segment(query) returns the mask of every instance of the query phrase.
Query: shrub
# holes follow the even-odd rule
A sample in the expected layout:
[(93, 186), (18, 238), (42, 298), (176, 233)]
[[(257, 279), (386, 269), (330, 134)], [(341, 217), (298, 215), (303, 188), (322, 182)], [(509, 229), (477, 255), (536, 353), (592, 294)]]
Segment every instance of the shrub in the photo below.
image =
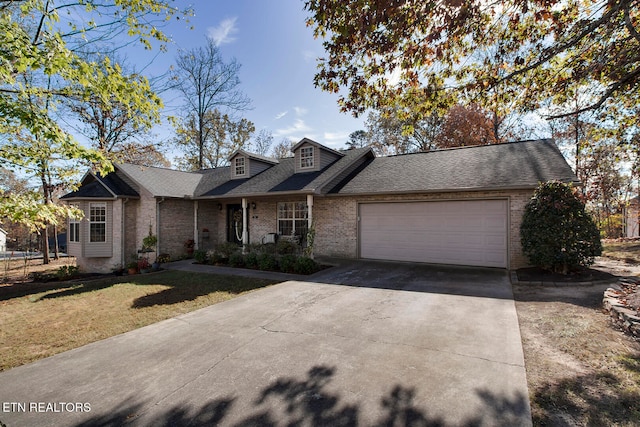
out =
[(204, 250), (195, 250), (193, 254), (195, 261), (202, 264), (207, 262), (207, 252)]
[(281, 271), (288, 273), (292, 273), (295, 271), (296, 261), (297, 263), (297, 258), (295, 255), (291, 254), (287, 254), (280, 257), (280, 267)]
[(277, 259), (274, 254), (268, 253), (263, 253), (258, 256), (258, 268), (261, 270), (269, 270), (273, 271), (278, 269), (278, 263)]
[(299, 250), (299, 246), (291, 240), (287, 239), (279, 239), (276, 245), (276, 252), (281, 255), (292, 254), (296, 254)]
[(67, 266), (62, 266), (58, 269), (56, 273), (56, 277), (60, 280), (66, 280), (71, 278), (75, 276), (79, 273), (79, 268), (76, 266), (69, 265)]
[(575, 195), (571, 186), (563, 183), (553, 181), (540, 184), (533, 196), (526, 206), (520, 230), (523, 251), (532, 264), (550, 270), (567, 274), (570, 270), (580, 266), (587, 266), (593, 264), (595, 256), (601, 255), (602, 249), (599, 231), (590, 215), (585, 211), (585, 207), (581, 200)]
[(227, 259), (224, 259), (223, 256), (219, 253), (215, 251), (208, 251), (208, 263), (212, 265), (223, 264), (227, 262)]
[(240, 267), (244, 267), (245, 263), (245, 259), (243, 255), (239, 252), (234, 252), (236, 253), (231, 254), (229, 258), (229, 266), (238, 268)]
[(226, 242), (218, 245), (215, 250), (226, 260), (230, 259), (231, 255), (240, 251), (240, 246), (235, 243), (231, 242)]
[(307, 257), (299, 257), (296, 261), (295, 267), (294, 269), (295, 273), (300, 274), (311, 274), (318, 270), (318, 266), (316, 262), (312, 259)]
[(244, 259), (246, 267), (255, 269), (258, 268), (258, 253), (254, 252), (250, 252), (246, 255)]

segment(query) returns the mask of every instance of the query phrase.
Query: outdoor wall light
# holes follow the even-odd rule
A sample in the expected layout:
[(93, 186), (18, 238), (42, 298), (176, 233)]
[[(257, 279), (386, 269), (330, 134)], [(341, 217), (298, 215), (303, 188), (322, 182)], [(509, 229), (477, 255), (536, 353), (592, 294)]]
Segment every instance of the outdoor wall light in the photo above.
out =
[(220, 203), (218, 203), (218, 208), (221, 212), (222, 208), (222, 204)]
[(257, 203), (253, 202), (251, 204), (252, 209), (255, 210), (256, 208), (256, 204)]

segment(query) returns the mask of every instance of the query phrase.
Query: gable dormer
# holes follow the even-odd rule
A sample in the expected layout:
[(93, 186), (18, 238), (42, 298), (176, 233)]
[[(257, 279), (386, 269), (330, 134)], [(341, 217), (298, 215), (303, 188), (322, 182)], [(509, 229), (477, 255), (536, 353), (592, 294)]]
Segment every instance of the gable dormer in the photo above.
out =
[(304, 138), (292, 148), (295, 160), (295, 173), (320, 171), (330, 164), (333, 163), (345, 155), (342, 153), (332, 149), (307, 138)]
[(229, 158), (231, 179), (238, 179), (249, 178), (279, 163), (278, 160), (250, 153), (242, 149), (237, 149)]

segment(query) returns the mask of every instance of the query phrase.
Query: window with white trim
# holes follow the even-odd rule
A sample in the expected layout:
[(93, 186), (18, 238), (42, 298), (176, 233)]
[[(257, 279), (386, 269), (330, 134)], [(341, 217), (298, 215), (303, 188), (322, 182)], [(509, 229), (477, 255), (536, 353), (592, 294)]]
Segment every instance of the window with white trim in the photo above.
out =
[(90, 203), (89, 216), (89, 242), (106, 242), (106, 203), (102, 202), (100, 203)]
[(300, 169), (309, 168), (314, 168), (314, 147), (304, 147), (300, 149)]
[(243, 157), (236, 157), (234, 160), (234, 172), (236, 176), (241, 176), (245, 175), (245, 158)]
[(302, 237), (306, 236), (308, 229), (308, 208), (305, 202), (280, 202), (278, 205), (278, 234), (285, 236), (297, 236)]
[[(80, 242), (80, 220), (76, 218), (70, 217), (69, 219), (68, 238), (69, 242)], [(79, 208), (79, 205), (70, 205), (74, 208)]]

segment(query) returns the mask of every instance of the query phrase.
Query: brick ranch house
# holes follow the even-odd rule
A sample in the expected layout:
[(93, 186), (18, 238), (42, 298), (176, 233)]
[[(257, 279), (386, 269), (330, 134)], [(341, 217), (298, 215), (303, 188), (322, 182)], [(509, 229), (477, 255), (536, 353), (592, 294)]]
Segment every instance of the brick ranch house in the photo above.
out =
[(68, 251), (84, 270), (107, 271), (126, 264), (142, 245), (143, 238), (151, 232), (157, 236), (157, 253), (168, 253), (174, 258), (185, 254), (184, 241), (192, 239), (196, 248), (211, 249), (222, 242), (257, 243), (273, 240), (274, 235), (304, 237), (312, 223), (315, 228), (314, 252), (317, 256), (390, 260), (480, 266), (513, 269), (528, 265), (521, 249), (519, 230), (524, 207), (539, 182), (551, 180), (575, 183), (576, 177), (552, 140), (525, 141), (384, 157), (376, 157), (369, 147), (338, 152), (305, 137), (293, 147), (294, 157), (277, 160), (238, 150), (229, 157), (229, 166), (194, 172), (121, 164), (115, 165), (115, 171), (103, 177), (90, 172), (85, 175), (78, 190), (62, 197), (67, 202), (77, 205), (86, 214), (82, 220), (69, 220)]

